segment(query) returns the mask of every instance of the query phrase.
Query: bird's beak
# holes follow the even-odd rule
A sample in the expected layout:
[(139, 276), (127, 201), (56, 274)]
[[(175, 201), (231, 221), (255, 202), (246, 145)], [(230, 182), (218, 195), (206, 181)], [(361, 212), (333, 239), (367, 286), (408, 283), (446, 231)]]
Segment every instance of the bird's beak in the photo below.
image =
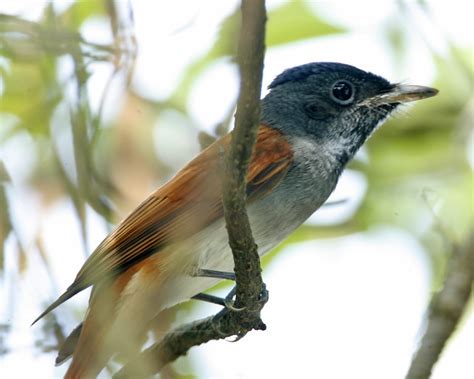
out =
[(382, 94), (377, 95), (367, 100), (369, 104), (373, 106), (386, 104), (403, 103), (420, 100), (434, 96), (439, 92), (437, 89), (423, 86), (398, 84), (395, 84), (391, 90)]

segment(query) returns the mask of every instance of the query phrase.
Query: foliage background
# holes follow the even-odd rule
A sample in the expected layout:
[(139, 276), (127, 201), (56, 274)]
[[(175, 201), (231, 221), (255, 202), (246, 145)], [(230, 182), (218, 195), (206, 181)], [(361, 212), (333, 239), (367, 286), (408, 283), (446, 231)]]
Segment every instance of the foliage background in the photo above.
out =
[[(239, 19), (236, 2), (157, 2), (104, 0), (100, 1), (34, 1), (0, 6), (0, 237), (1, 300), (0, 359), (2, 370), (26, 375), (34, 369), (42, 377), (60, 377), (65, 368), (53, 369), (54, 352), (63, 338), (81, 318), (87, 301), (87, 293), (67, 303), (39, 327), (28, 326), (43, 307), (67, 287), (83, 261), (107, 232), (152, 190), (167, 179), (205, 145), (231, 128), (238, 83), (234, 57)], [(166, 376), (253, 376), (306, 373), (327, 378), (358, 377), (402, 377), (421, 334), (424, 313), (432, 292), (439, 289), (452, 244), (463, 242), (472, 228), (473, 100), (474, 63), (472, 33), (467, 16), (468, 2), (452, 2), (446, 7), (437, 2), (390, 1), (377, 3), (269, 1), (265, 85), (285, 67), (312, 61), (329, 60), (344, 61), (392, 79), (436, 86), (441, 95), (407, 108), (376, 133), (342, 179), (333, 199), (345, 201), (324, 208), (263, 261), (272, 300), (262, 315), (271, 329), (234, 344), (214, 343), (196, 349), (167, 372)], [(466, 352), (474, 350), (474, 327), (472, 303), (436, 370), (433, 378), (471, 378), (474, 374)], [(168, 323), (196, 318), (214, 311), (213, 307), (190, 302), (170, 312)]]

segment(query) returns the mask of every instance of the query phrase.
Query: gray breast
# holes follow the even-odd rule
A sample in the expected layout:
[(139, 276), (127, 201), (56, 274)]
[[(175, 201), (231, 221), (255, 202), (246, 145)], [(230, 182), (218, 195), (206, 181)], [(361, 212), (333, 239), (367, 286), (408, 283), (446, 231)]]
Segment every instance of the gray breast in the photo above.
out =
[(261, 254), (263, 254), (276, 245), (298, 227), (325, 202), (335, 187), (341, 169), (337, 161), (335, 153), (322, 150), (316, 141), (307, 138), (295, 137), (291, 141), (294, 148), (294, 158), (293, 163), (288, 173), (279, 185), (268, 195), (250, 205), (248, 211), (253, 232)]
[[(334, 159), (331, 154), (326, 154), (320, 150), (317, 143), (306, 138), (299, 140), (295, 138), (291, 141), (294, 148), (294, 156), (293, 163), (287, 174), (271, 193), (267, 194), (262, 198), (251, 203), (248, 208), (248, 213), (254, 237), (258, 246), (259, 254), (263, 255), (276, 246), (298, 227), (326, 201), (336, 184), (340, 171), (335, 170), (336, 164), (332, 162)], [(191, 271), (197, 267), (227, 271), (233, 270), (233, 261), (229, 246), (224, 220), (220, 219), (212, 224), (204, 230), (185, 241), (178, 247), (187, 257), (184, 261), (192, 263), (190, 267), (183, 267), (183, 271)]]

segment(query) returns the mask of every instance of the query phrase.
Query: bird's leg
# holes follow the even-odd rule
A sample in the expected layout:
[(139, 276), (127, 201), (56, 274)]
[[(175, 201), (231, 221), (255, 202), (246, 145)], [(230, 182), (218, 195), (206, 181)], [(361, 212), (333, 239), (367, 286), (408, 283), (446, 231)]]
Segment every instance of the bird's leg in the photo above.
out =
[(192, 299), (197, 300), (208, 302), (213, 304), (220, 305), (224, 307), (226, 307), (225, 299), (224, 299), (220, 297), (204, 293), (197, 293), (199, 294), (193, 296)]
[[(239, 310), (233, 306), (233, 298), (235, 294), (236, 288), (234, 287), (225, 298), (203, 293), (200, 293), (192, 297), (192, 299), (199, 300), (219, 305), (234, 310)], [(199, 277), (206, 277), (220, 279), (230, 280), (235, 281), (235, 273), (215, 270), (205, 269), (198, 269), (192, 276)]]
[(230, 280), (235, 281), (235, 273), (215, 270), (203, 269), (198, 269), (194, 274), (193, 276), (200, 277), (206, 277), (220, 279)]
[[(191, 298), (193, 299), (208, 302), (214, 304), (220, 305), (224, 307), (233, 309), (232, 304), (232, 299), (235, 294), (235, 286), (225, 298), (203, 293), (199, 293)], [(199, 277), (205, 277), (221, 279), (230, 280), (235, 281), (235, 273), (231, 272), (227, 272), (215, 270), (203, 269), (198, 269), (192, 276)]]

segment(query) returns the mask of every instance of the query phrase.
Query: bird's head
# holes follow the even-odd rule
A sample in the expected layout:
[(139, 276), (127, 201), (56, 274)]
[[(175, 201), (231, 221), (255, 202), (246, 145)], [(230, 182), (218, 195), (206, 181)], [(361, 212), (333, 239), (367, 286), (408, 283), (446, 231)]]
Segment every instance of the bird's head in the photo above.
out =
[(262, 122), (279, 129), (287, 135), (314, 138), (324, 147), (333, 148), (341, 153), (340, 160), (345, 164), (370, 135), (400, 104), (433, 96), (438, 92), (434, 88), (397, 84), (393, 84), (381, 77), (346, 64), (324, 62), (307, 64), (288, 69), (276, 77), (269, 87), (270, 91), (262, 103)]

